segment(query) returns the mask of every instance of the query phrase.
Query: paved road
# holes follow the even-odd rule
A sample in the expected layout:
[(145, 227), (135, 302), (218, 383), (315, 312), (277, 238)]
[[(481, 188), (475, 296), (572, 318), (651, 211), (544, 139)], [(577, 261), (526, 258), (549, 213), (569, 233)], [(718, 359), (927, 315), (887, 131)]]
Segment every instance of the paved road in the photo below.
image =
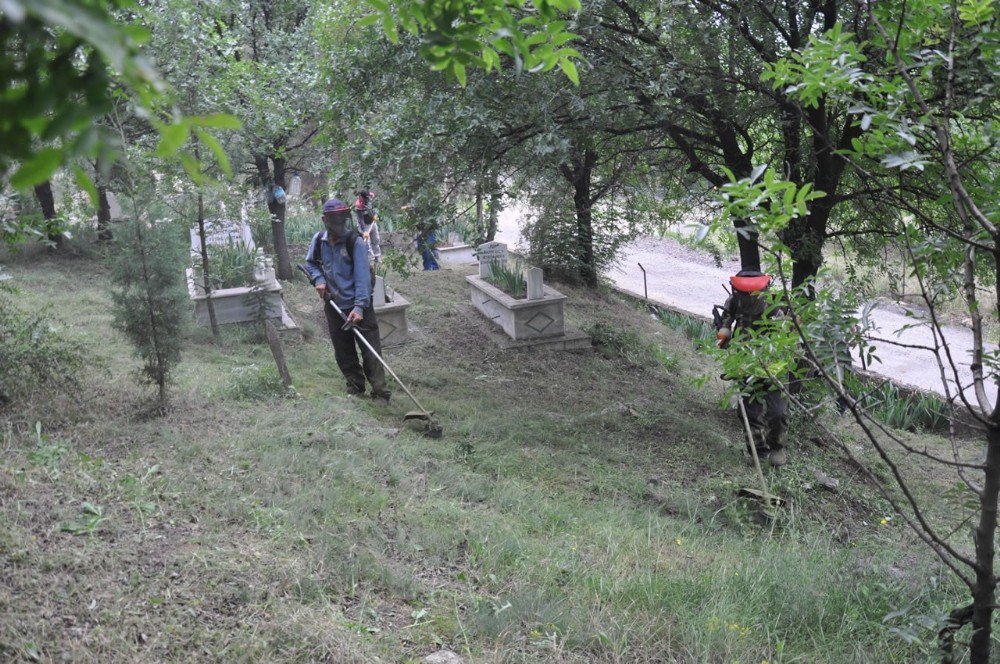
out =
[[(643, 272), (639, 264), (645, 268), (648, 299), (703, 316), (709, 316), (713, 305), (723, 302), (726, 296), (722, 285), (728, 283), (728, 277), (740, 268), (737, 261), (717, 266), (712, 255), (694, 250), (668, 238), (642, 237), (623, 247), (618, 265), (608, 271), (607, 275), (618, 287), (639, 295), (644, 293)], [(870, 368), (877, 373), (906, 385), (945, 394), (941, 373), (933, 352), (914, 348), (902, 348), (892, 343), (876, 342), (876, 354), (881, 361)], [(876, 328), (872, 336), (911, 346), (933, 346), (933, 335), (928, 325), (907, 329), (902, 328), (915, 322), (900, 305), (880, 303), (872, 313)], [(953, 357), (959, 366), (959, 380), (967, 388), (972, 378), (969, 367), (972, 345), (972, 332), (965, 327), (948, 327), (945, 332)], [(520, 214), (518, 208), (510, 208), (501, 214), (497, 239), (515, 248), (523, 244), (519, 236)], [(946, 376), (951, 394), (957, 393), (955, 375)], [(967, 398), (974, 404), (974, 395), (967, 389)]]

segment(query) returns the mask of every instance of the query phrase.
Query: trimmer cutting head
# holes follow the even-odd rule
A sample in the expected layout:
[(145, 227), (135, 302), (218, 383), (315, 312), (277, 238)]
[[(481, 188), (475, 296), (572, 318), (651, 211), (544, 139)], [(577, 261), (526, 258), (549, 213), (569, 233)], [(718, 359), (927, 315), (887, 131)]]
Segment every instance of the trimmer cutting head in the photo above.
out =
[(404, 416), (404, 422), (418, 420), (426, 422), (422, 433), (427, 437), (436, 439), (442, 437), (443, 433), (442, 427), (433, 418), (433, 411), (409, 411)]

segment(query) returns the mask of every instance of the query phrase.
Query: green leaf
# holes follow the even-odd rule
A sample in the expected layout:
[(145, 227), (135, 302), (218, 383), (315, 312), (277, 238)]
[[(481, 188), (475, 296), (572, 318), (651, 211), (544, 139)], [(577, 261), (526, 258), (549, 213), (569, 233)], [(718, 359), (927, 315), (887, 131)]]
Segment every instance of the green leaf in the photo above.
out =
[(390, 13), (384, 13), (382, 17), (382, 25), (387, 38), (394, 44), (398, 44), (398, 34), (396, 25), (394, 19)]
[(452, 70), (458, 81), (461, 86), (465, 88), (467, 81), (466, 70), (465, 66), (456, 60), (452, 63)]
[(195, 116), (187, 118), (191, 125), (203, 127), (224, 129), (237, 130), (242, 127), (242, 123), (236, 116), (229, 114), (219, 113), (200, 116)]
[(180, 123), (165, 125), (160, 128), (160, 139), (155, 152), (158, 157), (168, 157), (174, 155), (187, 140), (189, 136), (190, 129), (188, 123), (182, 122)]
[(491, 72), (494, 67), (499, 68), (500, 64), (500, 59), (495, 50), (489, 48), (484, 48), (482, 52), (482, 57), (487, 72)]
[(180, 160), (185, 170), (191, 178), (194, 183), (199, 184), (204, 181), (200, 162), (191, 155), (187, 153), (180, 153)]
[(575, 65), (572, 60), (566, 59), (559, 59), (559, 66), (573, 84), (579, 87), (579, 78), (576, 66)]
[(23, 189), (43, 182), (49, 179), (62, 162), (63, 154), (61, 150), (54, 148), (47, 148), (40, 151), (32, 158), (21, 166), (11, 179), (9, 184), (16, 189)]
[(79, 166), (74, 166), (73, 169), (75, 181), (78, 187), (85, 191), (90, 199), (91, 203), (96, 206), (98, 205), (98, 191), (91, 177)]
[(362, 28), (370, 26), (378, 23), (381, 17), (379, 14), (371, 14), (364, 17), (357, 22), (356, 27)]
[(201, 129), (195, 129), (196, 133), (200, 140), (211, 150), (220, 166), (227, 176), (231, 176), (232, 172), (230, 162), (227, 155), (219, 142), (215, 137)]

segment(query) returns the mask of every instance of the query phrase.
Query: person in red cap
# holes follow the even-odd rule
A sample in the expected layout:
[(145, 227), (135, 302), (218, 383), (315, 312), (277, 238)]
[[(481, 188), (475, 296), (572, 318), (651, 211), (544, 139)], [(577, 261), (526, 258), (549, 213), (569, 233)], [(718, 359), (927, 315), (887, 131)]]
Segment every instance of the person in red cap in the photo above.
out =
[(380, 237), (378, 225), (378, 210), (373, 206), (375, 192), (366, 190), (359, 190), (356, 194), (353, 213), (355, 224), (368, 246), (370, 260), (376, 267), (381, 259)]
[[(766, 371), (750, 368), (745, 378), (750, 395), (742, 397), (757, 454), (762, 462), (767, 459), (772, 467), (779, 467), (787, 464), (786, 436), (788, 428), (788, 408), (781, 387), (773, 382), (774, 378), (780, 379), (787, 371), (787, 366), (773, 366)], [(727, 347), (732, 336), (734, 326), (752, 330), (765, 315), (768, 306), (767, 301), (761, 294), (770, 285), (770, 277), (756, 270), (742, 270), (730, 279), (733, 291), (723, 306), (723, 311), (717, 335), (721, 349)]]
[[(349, 206), (339, 199), (332, 198), (324, 203), (322, 220), (326, 230), (316, 233), (311, 241), (304, 265), (312, 283), (326, 303), (324, 309), (337, 364), (347, 381), (348, 394), (364, 394), (366, 377), (371, 386), (373, 398), (388, 402), (390, 396), (382, 364), (355, 336), (352, 331), (343, 329), (345, 322), (327, 300), (333, 300), (346, 315), (347, 323), (353, 323), (375, 351), (381, 355), (380, 335), (372, 300), (372, 279), (368, 256), (368, 247), (363, 238), (355, 231), (347, 229), (351, 214)], [(361, 353), (361, 362), (358, 361), (358, 349)]]

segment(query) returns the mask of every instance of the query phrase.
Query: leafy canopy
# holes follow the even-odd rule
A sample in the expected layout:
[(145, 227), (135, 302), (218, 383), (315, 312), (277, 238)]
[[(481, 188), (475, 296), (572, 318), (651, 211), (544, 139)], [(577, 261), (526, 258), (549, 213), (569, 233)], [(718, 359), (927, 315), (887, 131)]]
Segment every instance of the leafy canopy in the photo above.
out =
[(363, 19), (358, 25), (371, 25), (380, 22), (387, 37), (394, 43), (398, 42), (399, 28), (422, 38), (420, 53), (433, 69), (447, 72), (465, 86), (467, 79), (466, 69), (471, 66), (490, 71), (501, 66), (501, 55), (511, 57), (516, 73), (546, 71), (558, 66), (575, 85), (579, 82), (575, 61), (581, 53), (567, 44), (578, 36), (568, 30), (569, 21), (559, 18), (561, 14), (580, 11), (580, 0), (419, 0), (408, 2), (390, 2), (386, 0), (367, 0), (377, 12)]

